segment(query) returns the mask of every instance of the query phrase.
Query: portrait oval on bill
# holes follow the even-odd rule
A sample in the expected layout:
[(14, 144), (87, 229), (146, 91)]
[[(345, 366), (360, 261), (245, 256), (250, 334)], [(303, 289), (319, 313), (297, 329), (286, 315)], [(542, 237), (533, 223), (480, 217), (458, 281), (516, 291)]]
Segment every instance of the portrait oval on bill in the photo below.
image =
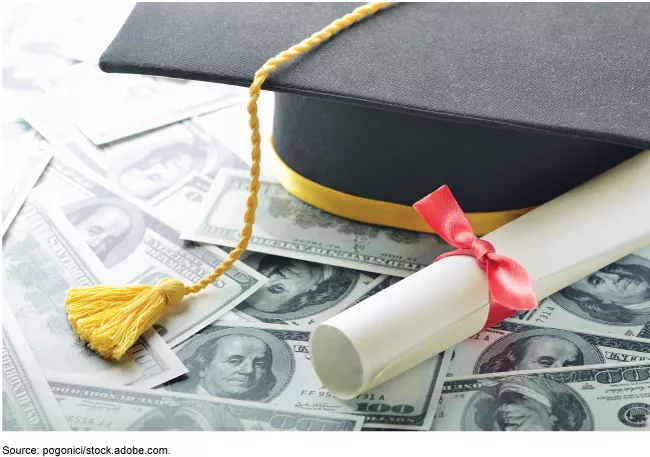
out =
[(158, 132), (174, 129), (179, 133), (174, 137), (167, 136), (159, 138), (158, 141), (150, 141), (145, 144), (139, 143), (124, 153), (107, 168), (106, 177), (117, 184), (131, 195), (145, 201), (151, 200), (193, 172), (197, 172), (212, 177), (220, 167), (247, 168), (236, 155), (216, 140), (198, 132), (198, 127), (187, 120), (185, 123), (163, 128)]
[(207, 327), (188, 341), (182, 348), (178, 350), (177, 355), (188, 369), (187, 373), (165, 385), (168, 390), (193, 394), (248, 401), (267, 402), (281, 393), (290, 382), (295, 371), (295, 361), (290, 347), (284, 342), (264, 330), (250, 327), (223, 328), (217, 327)]
[(585, 401), (579, 394), (569, 387), (544, 378), (523, 376), (496, 379), (492, 382), (484, 380), (484, 385), (470, 399), (463, 412), (461, 419), (461, 429), (465, 431), (590, 431), (594, 429), (593, 416)]
[(597, 271), (563, 289), (550, 297), (553, 301), (567, 311), (584, 319), (608, 325), (619, 325), (623, 326), (642, 325), (650, 322), (650, 261), (639, 255), (632, 254)]
[(94, 197), (66, 205), (61, 209), (81, 237), (105, 266), (110, 268), (122, 262), (134, 252), (143, 240), (145, 232), (145, 222), (141, 212), (137, 207), (119, 198), (100, 198)]
[(242, 261), (269, 279), (266, 284), (238, 306), (238, 310), (262, 320), (290, 320), (308, 317), (322, 312), (334, 306), (350, 294), (360, 279), (360, 273), (354, 270), (271, 255), (256, 253), (247, 257)]
[(604, 359), (598, 348), (594, 346), (581, 337), (569, 331), (550, 328), (543, 328), (517, 333), (513, 333), (500, 338), (485, 349), (478, 358), (473, 371), (476, 374), (545, 369), (600, 364), (604, 363)]

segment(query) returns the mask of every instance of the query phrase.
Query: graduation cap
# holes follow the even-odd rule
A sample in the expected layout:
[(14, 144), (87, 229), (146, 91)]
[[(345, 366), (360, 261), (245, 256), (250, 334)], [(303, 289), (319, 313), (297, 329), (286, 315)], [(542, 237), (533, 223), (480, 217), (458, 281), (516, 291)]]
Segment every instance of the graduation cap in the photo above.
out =
[(650, 74), (649, 70), (650, 9), (645, 5), (468, 3), (363, 4), (325, 3), (143, 3), (137, 5), (98, 62), (105, 72), (142, 74), (250, 86), (252, 178), (241, 242), (216, 270), (193, 286), (168, 278), (153, 286), (76, 288), (69, 291), (65, 305), (74, 330), (104, 357), (119, 358), (136, 338), (159, 318), (166, 307), (205, 287), (230, 268), (246, 248), (254, 220), (260, 146), (255, 104), (261, 88), (276, 92), (272, 147), (261, 146), (278, 157), (278, 179), (289, 192), (310, 204), (337, 215), (364, 222), (421, 231), (432, 231), (412, 205), (436, 188), (451, 187), (477, 235), (488, 233), (650, 147)]
[[(431, 231), (411, 206), (433, 189), (448, 184), (479, 236), (483, 235), (650, 147), (650, 7), (640, 4), (397, 3), (384, 8), (272, 72), (261, 88), (276, 92), (272, 145), (262, 144), (263, 153), (278, 156), (277, 178), (290, 193), (314, 206), (340, 216), (363, 222), (421, 231)], [(352, 3), (145, 3), (137, 5), (98, 63), (104, 72), (134, 73), (249, 86), (256, 72), (267, 60), (364, 4)]]

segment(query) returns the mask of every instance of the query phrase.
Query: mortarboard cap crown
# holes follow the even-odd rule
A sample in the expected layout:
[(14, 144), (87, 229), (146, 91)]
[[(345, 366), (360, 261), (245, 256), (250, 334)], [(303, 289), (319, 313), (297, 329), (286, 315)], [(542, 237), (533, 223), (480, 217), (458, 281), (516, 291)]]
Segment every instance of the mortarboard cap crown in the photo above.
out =
[[(558, 196), (650, 146), (650, 6), (642, 4), (395, 3), (273, 72), (262, 88), (276, 92), (273, 138), (274, 150), (280, 160), (280, 181), (292, 194), (324, 210), (352, 219), (414, 230), (431, 231), (410, 205), (443, 184), (449, 185), (479, 236), (495, 229), (528, 210)], [(259, 67), (272, 57), (361, 5), (356, 3), (139, 3), (100, 59), (100, 68), (106, 72), (143, 74), (248, 86)], [(266, 144), (262, 153), (272, 153)]]

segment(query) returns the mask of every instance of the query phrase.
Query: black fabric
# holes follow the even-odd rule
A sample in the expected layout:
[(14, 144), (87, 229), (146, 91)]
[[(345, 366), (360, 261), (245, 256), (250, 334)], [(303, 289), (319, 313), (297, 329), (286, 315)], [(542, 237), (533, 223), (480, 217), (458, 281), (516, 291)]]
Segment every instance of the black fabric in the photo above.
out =
[[(273, 73), (263, 87), (273, 90), (352, 103), (368, 107), (384, 107), (401, 113), (489, 125), (514, 126), (593, 139), (640, 148), (650, 147), (650, 6), (646, 3), (603, 4), (599, 3), (407, 3), (393, 6), (333, 37), (329, 42)], [(99, 62), (103, 71), (149, 74), (248, 85), (257, 69), (272, 56), (312, 34), (336, 18), (353, 10), (359, 3), (139, 3)], [(552, 167), (557, 154), (549, 152), (547, 160), (542, 149), (520, 150), (545, 170), (562, 171)], [(487, 163), (493, 160), (491, 149), (476, 149), (476, 156)]]
[(299, 174), (326, 187), (357, 196), (406, 205), (411, 205), (443, 184), (448, 184), (465, 212), (497, 211), (523, 208), (542, 204), (638, 153), (639, 149), (589, 140), (569, 138), (561, 136), (455, 123), (404, 115), (388, 111), (363, 108), (296, 95), (276, 94), (274, 125), (274, 147), (286, 164)]

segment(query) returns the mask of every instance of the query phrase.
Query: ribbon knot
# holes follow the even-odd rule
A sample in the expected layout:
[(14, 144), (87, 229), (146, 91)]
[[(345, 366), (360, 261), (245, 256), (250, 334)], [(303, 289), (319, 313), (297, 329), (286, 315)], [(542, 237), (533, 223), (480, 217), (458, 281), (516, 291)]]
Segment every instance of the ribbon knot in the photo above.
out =
[(476, 259), (478, 264), (482, 269), (486, 270), (486, 259), (485, 257), (496, 252), (494, 246), (490, 242), (476, 238), (471, 245), (471, 250), (473, 255)]
[(171, 278), (163, 278), (154, 285), (154, 289), (163, 297), (166, 306), (171, 307), (180, 303), (184, 297), (185, 293), (185, 286), (181, 281)]
[(484, 329), (514, 315), (519, 311), (537, 308), (537, 303), (532, 280), (526, 270), (514, 260), (496, 253), (495, 247), (488, 241), (477, 238), (467, 218), (446, 184), (413, 205), (416, 210), (433, 230), (446, 242), (457, 249), (439, 256), (433, 261), (436, 262), (446, 257), (461, 255), (471, 256), (475, 258), (479, 267), (485, 270), (489, 293), (490, 307), (488, 317)]

